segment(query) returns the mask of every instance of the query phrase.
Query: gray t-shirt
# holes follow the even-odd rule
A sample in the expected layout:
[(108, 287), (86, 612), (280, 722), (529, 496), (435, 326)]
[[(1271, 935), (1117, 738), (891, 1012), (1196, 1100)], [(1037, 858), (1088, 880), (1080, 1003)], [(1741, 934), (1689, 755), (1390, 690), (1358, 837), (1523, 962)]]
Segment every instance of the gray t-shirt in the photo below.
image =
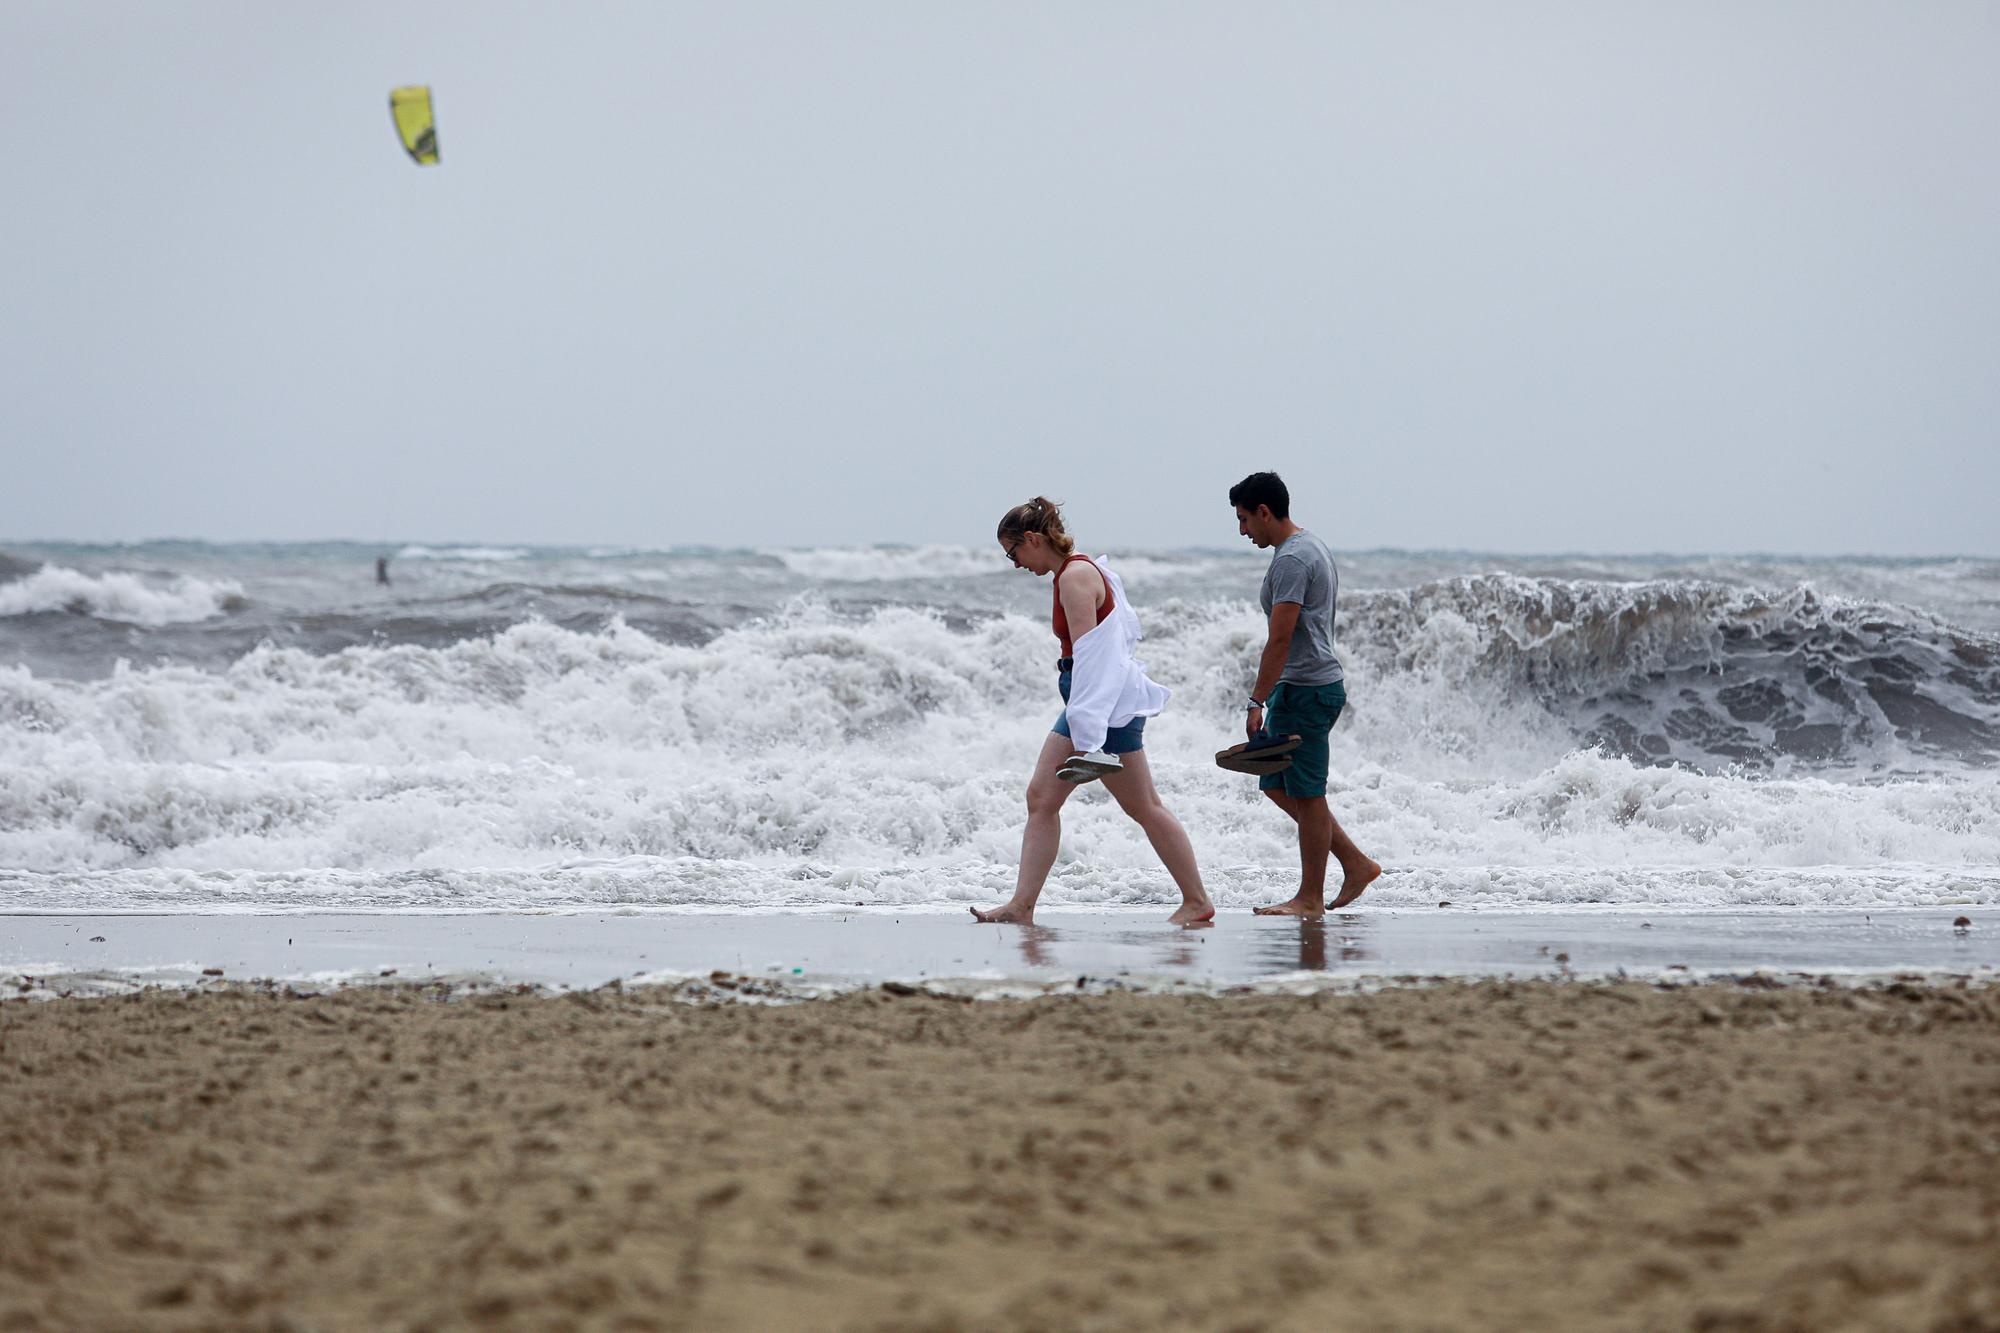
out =
[(1344, 671), (1334, 651), (1335, 611), (1338, 577), (1333, 558), (1323, 542), (1303, 529), (1285, 541), (1274, 554), (1260, 591), (1260, 603), (1267, 617), (1276, 603), (1298, 603), (1301, 609), (1280, 682), (1312, 687), (1344, 680)]

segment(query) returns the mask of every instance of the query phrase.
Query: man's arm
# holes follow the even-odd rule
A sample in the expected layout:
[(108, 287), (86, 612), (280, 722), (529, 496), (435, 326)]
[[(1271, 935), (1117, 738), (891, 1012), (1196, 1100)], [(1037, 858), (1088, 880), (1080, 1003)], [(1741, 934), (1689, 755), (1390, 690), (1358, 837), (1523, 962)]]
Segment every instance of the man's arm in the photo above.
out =
[(1268, 637), (1260, 658), (1258, 673), (1249, 696), (1259, 704), (1248, 710), (1246, 732), (1251, 735), (1262, 729), (1264, 722), (1263, 703), (1267, 702), (1283, 671), (1301, 610), (1301, 604), (1296, 602), (1276, 602), (1270, 614)]

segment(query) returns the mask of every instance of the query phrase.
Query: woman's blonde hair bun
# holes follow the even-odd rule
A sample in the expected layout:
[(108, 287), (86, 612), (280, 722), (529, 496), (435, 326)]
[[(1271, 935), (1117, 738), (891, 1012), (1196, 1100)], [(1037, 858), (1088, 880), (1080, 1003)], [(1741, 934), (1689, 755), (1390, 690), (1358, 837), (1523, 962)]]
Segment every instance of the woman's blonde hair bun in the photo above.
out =
[(1029, 533), (1040, 533), (1059, 554), (1066, 557), (1074, 552), (1074, 541), (1064, 526), (1060, 505), (1046, 497), (1038, 496), (1007, 511), (998, 525), (998, 538), (1004, 543), (1010, 543)]

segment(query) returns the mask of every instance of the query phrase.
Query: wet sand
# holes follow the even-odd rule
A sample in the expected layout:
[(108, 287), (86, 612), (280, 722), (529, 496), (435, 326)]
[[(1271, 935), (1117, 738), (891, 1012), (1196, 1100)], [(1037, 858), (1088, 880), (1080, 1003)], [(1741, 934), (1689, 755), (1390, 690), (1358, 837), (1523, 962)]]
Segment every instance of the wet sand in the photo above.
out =
[(697, 1003), (658, 987), (550, 996), (368, 986), (307, 998), (245, 988), (0, 1004), (0, 1329), (497, 1327), (670, 1329), (1995, 1328), (2000, 1317), (2000, 987), (1955, 985), (1846, 989), (1485, 981), (1347, 995), (1084, 995), (981, 1003), (877, 991), (800, 1004)]
[(1892, 910), (1635, 911), (1363, 910), (1306, 922), (1228, 913), (1211, 930), (1183, 931), (1164, 924), (1165, 909), (1050, 910), (1035, 928), (976, 926), (962, 910), (726, 914), (420, 914), (0, 916), (0, 985), (24, 973), (52, 992), (113, 993), (147, 983), (199, 982), (211, 967), (234, 979), (368, 980), (390, 971), (401, 980), (478, 977), (584, 990), (611, 982), (705, 974), (717, 968), (826, 989), (894, 980), (957, 983), (974, 992), (1066, 985), (1083, 976), (1159, 986), (1288, 985), (1397, 976), (1712, 977), (1750, 973), (1856, 976), (1910, 971), (2000, 978), (2000, 909), (1975, 906)]

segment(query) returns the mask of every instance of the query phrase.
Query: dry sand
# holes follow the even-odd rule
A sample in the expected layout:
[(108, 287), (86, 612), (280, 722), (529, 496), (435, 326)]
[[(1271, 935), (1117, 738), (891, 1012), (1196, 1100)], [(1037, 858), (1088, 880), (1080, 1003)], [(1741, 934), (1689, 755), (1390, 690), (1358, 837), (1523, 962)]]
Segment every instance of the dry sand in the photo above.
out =
[(789, 1006), (693, 1005), (664, 991), (438, 999), (422, 991), (357, 989), (309, 999), (242, 991), (0, 1005), (0, 1329), (806, 1328), (925, 1329), (2000, 1328), (2000, 988), (1904, 986), (1868, 992), (1491, 983), (1314, 997), (1103, 995), (985, 1004), (879, 993)]

